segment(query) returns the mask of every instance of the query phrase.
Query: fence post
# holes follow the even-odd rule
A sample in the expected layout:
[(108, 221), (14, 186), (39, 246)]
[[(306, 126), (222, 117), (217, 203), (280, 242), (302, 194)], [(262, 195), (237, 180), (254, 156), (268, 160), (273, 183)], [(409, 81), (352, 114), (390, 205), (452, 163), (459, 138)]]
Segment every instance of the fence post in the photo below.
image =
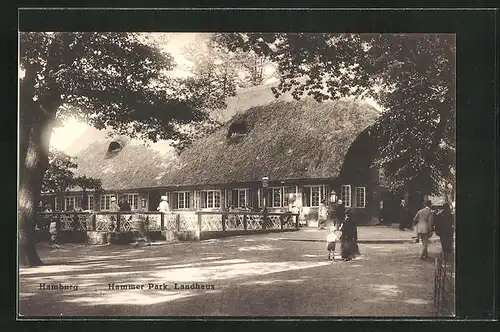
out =
[(283, 230), (283, 226), (284, 220), (283, 215), (281, 215), (279, 216), (280, 222), (280, 229)]
[(245, 213), (243, 216), (243, 222), (244, 230), (247, 230), (247, 216)]
[(121, 229), (121, 216), (119, 212), (117, 214), (116, 228), (119, 233)]
[(295, 222), (295, 228), (298, 229), (299, 229), (299, 215), (298, 213), (295, 217), (296, 221)]
[(176, 215), (176, 228), (179, 233), (180, 230), (180, 215), (178, 212)]
[(202, 224), (202, 216), (201, 212), (197, 212), (198, 226), (198, 228), (200, 236), (201, 238)]
[(165, 213), (161, 212), (160, 221), (160, 231), (163, 231), (164, 229), (164, 214)]
[(222, 230), (225, 231), (226, 229), (226, 221), (227, 215), (228, 214), (222, 213)]
[(92, 231), (96, 231), (97, 230), (96, 227), (97, 229), (96, 224), (96, 215), (95, 212), (92, 216), (92, 222), (91, 229)]

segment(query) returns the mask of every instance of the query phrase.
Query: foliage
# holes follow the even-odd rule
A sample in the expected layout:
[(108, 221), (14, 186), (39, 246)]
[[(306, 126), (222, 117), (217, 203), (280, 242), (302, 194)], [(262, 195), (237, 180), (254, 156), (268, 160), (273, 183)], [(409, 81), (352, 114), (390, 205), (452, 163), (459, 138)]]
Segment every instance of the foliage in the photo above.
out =
[(122, 133), (144, 137), (154, 141), (175, 137), (179, 132), (177, 124), (185, 124), (195, 121), (203, 121), (207, 116), (189, 100), (189, 94), (179, 94), (171, 87), (176, 84), (166, 73), (174, 68), (173, 58), (159, 49), (140, 41), (137, 34), (129, 33), (49, 33), (32, 32), (20, 34), (21, 67), (25, 70), (26, 74), (21, 86), (22, 93), (39, 104), (47, 112), (52, 113), (57, 110), (59, 119), (75, 116), (99, 129), (110, 127)]
[(49, 152), (49, 165), (44, 175), (42, 186), (42, 192), (49, 193), (54, 193), (66, 191), (69, 187), (77, 186), (86, 189), (102, 190), (101, 185), (101, 180), (87, 177), (85, 176), (75, 176), (74, 171), (78, 166), (74, 159), (62, 152), (54, 149)]
[(455, 40), (453, 35), (421, 34), (321, 34), (253, 33), (216, 34), (215, 41), (231, 50), (252, 51), (259, 55), (265, 56), (277, 64), (280, 82), (273, 90), (276, 96), (288, 91), (298, 100), (306, 94), (319, 101), (344, 97), (374, 98), (385, 110), (374, 127), (378, 135), (378, 154), (376, 165), (384, 168), (394, 191), (409, 187), (424, 192), (434, 192), (440, 179), (447, 178), (454, 163), (455, 142)]

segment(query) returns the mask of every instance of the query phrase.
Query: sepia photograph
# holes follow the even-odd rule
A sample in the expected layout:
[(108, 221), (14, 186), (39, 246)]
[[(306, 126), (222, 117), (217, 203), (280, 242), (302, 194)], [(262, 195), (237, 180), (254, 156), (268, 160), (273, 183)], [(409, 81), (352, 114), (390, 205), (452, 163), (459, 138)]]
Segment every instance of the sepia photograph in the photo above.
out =
[(18, 317), (233, 317), (455, 317), (456, 118), (456, 35), (441, 33), (151, 32), (19, 32), (18, 80)]

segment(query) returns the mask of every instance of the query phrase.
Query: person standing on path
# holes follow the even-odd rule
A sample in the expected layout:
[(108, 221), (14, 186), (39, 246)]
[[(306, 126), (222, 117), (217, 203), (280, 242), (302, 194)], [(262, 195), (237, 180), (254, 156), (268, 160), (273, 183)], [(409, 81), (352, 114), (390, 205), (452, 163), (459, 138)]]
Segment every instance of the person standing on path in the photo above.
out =
[(353, 259), (356, 250), (355, 247), (355, 242), (354, 238), (356, 237), (356, 227), (352, 219), (352, 214), (350, 209), (345, 210), (345, 218), (340, 228), (342, 233), (340, 237), (341, 243), (341, 255), (344, 261), (349, 261)]
[(336, 224), (337, 227), (341, 227), (340, 226), (344, 221), (346, 213), (346, 209), (343, 203), (339, 198), (337, 206), (335, 210)]
[(410, 225), (409, 227), (408, 215), (408, 211), (405, 200), (401, 200), (401, 202), (399, 208), (399, 217), (398, 215), (399, 223), (399, 229), (400, 231), (404, 231), (407, 228), (412, 229)]
[(413, 219), (414, 224), (416, 227), (416, 232), (422, 244), (422, 247), (420, 257), (422, 260), (428, 258), (428, 249), (429, 239), (432, 234), (434, 223), (434, 214), (431, 208), (431, 201), (427, 200), (423, 209), (419, 210)]
[(436, 234), (440, 237), (443, 258), (447, 261), (453, 250), (453, 219), (449, 203), (445, 203), (443, 206), (443, 209), (441, 213), (436, 215), (435, 230)]

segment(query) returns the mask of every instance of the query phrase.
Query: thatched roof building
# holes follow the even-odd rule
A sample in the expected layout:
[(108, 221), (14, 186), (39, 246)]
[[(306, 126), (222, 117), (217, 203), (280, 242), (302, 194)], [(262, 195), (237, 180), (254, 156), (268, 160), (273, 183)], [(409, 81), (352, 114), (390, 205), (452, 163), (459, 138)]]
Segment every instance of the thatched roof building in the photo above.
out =
[[(235, 115), (220, 130), (196, 142), (179, 157), (167, 141), (148, 143), (124, 137), (111, 137), (104, 132), (91, 128), (77, 141), (69, 149), (76, 158), (78, 168), (75, 173), (101, 179), (104, 190), (118, 190), (241, 183), (259, 181), (262, 176), (267, 176), (272, 180), (298, 180), (334, 178), (338, 176), (350, 146), (361, 132), (374, 122), (379, 115), (378, 111), (366, 103), (345, 99), (319, 103), (310, 98), (299, 101), (275, 101), (262, 106), (257, 106), (244, 111), (234, 111)], [(228, 137), (228, 129), (235, 123), (243, 126), (245, 133)], [(119, 149), (112, 152), (114, 145)]]
[[(173, 163), (177, 161), (177, 155), (174, 149), (167, 142), (147, 143), (125, 137), (115, 137), (103, 136), (101, 131), (91, 130), (88, 132), (95, 132), (95, 137), (99, 138), (86, 145), (86, 147), (80, 150), (76, 156), (76, 160), (78, 167), (75, 172), (78, 175), (84, 175), (102, 180), (102, 186), (106, 191), (161, 187), (163, 184), (163, 178), (171, 168)], [(93, 135), (87, 134), (89, 138)]]
[[(310, 98), (299, 101), (284, 102), (280, 101), (252, 108), (245, 112), (237, 115), (222, 128), (211, 135), (198, 141), (189, 149), (183, 153), (172, 169), (162, 180), (162, 184), (168, 186), (189, 186), (260, 181), (262, 175), (274, 180), (321, 179), (337, 177), (342, 167), (345, 156), (351, 144), (362, 131), (374, 122), (379, 115), (378, 111), (367, 104), (351, 100), (341, 100), (318, 103)], [(238, 123), (244, 132), (228, 138), (228, 131), (233, 123)]]

